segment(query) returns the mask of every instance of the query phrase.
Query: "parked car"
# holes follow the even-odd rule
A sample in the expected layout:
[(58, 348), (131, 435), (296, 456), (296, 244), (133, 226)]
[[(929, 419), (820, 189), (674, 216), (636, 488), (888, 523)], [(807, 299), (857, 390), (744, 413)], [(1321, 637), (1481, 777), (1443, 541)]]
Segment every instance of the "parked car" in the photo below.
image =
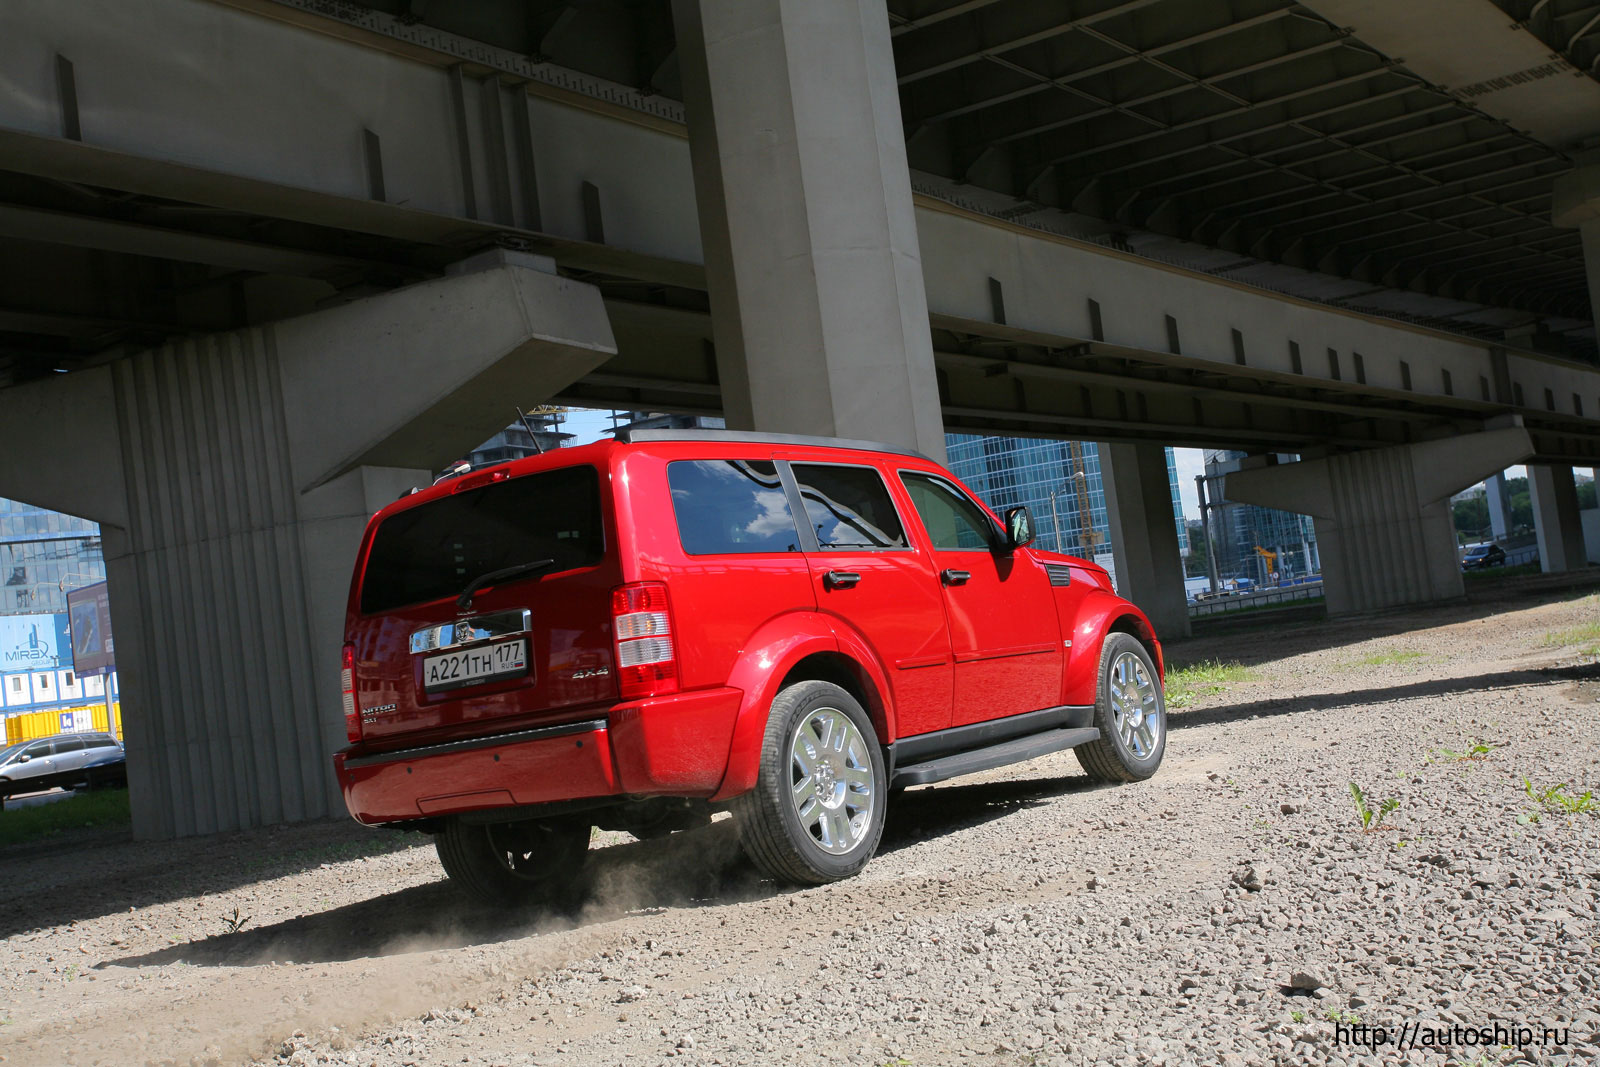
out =
[(123, 747), (108, 733), (60, 733), (44, 738), (14, 744), (0, 751), (0, 806), (6, 797), (56, 788), (73, 788), (88, 781), (87, 766), (111, 756), (123, 758)]
[(1091, 779), (1125, 783), (1153, 775), (1166, 747), (1162, 649), (1149, 621), (1093, 562), (1032, 549), (1033, 517), (1019, 506), (998, 519), (943, 467), (922, 455), (876, 444), (707, 430), (647, 430), (472, 472), (405, 496), (372, 517), (360, 548), (348, 604), (342, 666), (348, 746), (333, 757), (347, 807), (360, 823), (432, 832), (445, 871), (471, 893), (499, 902), (560, 896), (576, 882), (593, 825), (650, 836), (704, 823), (717, 808), (732, 809), (742, 846), (759, 868), (782, 882), (818, 884), (854, 875), (876, 851), (893, 792), (1073, 748)]
[(1468, 547), (1461, 564), (1463, 570), (1481, 569), (1505, 564), (1506, 552), (1496, 543), (1482, 543)]

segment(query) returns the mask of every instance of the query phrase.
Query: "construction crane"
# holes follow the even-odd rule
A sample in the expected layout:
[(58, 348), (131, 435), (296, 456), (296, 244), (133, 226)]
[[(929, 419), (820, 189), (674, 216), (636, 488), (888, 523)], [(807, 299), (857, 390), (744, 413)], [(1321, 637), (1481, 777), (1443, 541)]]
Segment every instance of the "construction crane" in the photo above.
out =
[(1255, 552), (1265, 559), (1267, 580), (1271, 580), (1270, 576), (1277, 572), (1276, 561), (1278, 557), (1278, 553), (1274, 551), (1266, 549), (1258, 545), (1255, 548)]

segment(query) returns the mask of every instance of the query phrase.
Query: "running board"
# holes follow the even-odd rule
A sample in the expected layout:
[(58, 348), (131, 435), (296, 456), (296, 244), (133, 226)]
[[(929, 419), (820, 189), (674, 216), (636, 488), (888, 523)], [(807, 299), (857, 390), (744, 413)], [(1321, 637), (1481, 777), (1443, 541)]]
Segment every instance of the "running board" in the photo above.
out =
[(899, 787), (931, 783), (1028, 760), (1097, 740), (1101, 731), (1093, 727), (1051, 729), (990, 746), (896, 768), (892, 780), (892, 786)]

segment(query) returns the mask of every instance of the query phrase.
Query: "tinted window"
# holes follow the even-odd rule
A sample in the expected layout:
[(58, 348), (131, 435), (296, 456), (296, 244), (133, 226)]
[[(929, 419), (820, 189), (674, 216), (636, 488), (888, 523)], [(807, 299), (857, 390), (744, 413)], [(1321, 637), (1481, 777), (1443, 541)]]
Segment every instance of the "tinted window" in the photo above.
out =
[(55, 752), (59, 754), (62, 753), (81, 751), (85, 749), (85, 742), (81, 739), (68, 739), (55, 742)]
[(91, 738), (86, 741), (87, 748), (113, 748), (117, 747), (117, 742), (109, 737), (103, 736), (96, 738)]
[(687, 554), (799, 552), (799, 537), (788, 500), (774, 464), (769, 461), (675, 461), (668, 464), (668, 478), (680, 539)]
[(993, 527), (987, 515), (973, 502), (953, 486), (932, 477), (907, 473), (902, 479), (935, 549), (944, 550), (989, 550), (992, 546), (991, 538)]
[(591, 467), (581, 466), (521, 477), (462, 492), (398, 513), (384, 521), (376, 531), (362, 584), (361, 611), (371, 613), (459, 594), (473, 580), (489, 572), (546, 559), (556, 561), (545, 573), (593, 564), (604, 558), (604, 547), (597, 472)]
[(882, 479), (875, 469), (866, 467), (814, 466), (795, 464), (792, 469), (808, 514), (808, 519), (822, 549), (879, 548), (898, 548), (908, 546), (903, 529)]
[(37, 758), (49, 755), (52, 747), (48, 741), (41, 741), (33, 744), (24, 750), (23, 754), (33, 758)]

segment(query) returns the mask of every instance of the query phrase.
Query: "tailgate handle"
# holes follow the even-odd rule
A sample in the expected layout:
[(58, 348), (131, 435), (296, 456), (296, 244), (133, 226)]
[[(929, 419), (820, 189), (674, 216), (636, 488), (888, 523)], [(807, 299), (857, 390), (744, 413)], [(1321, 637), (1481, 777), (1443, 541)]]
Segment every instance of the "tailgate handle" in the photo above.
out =
[(941, 578), (944, 584), (949, 585), (957, 585), (966, 583), (971, 577), (970, 571), (951, 569), (946, 569), (941, 572)]
[(845, 588), (852, 587), (861, 581), (860, 573), (829, 570), (824, 576), (824, 584), (830, 588)]

